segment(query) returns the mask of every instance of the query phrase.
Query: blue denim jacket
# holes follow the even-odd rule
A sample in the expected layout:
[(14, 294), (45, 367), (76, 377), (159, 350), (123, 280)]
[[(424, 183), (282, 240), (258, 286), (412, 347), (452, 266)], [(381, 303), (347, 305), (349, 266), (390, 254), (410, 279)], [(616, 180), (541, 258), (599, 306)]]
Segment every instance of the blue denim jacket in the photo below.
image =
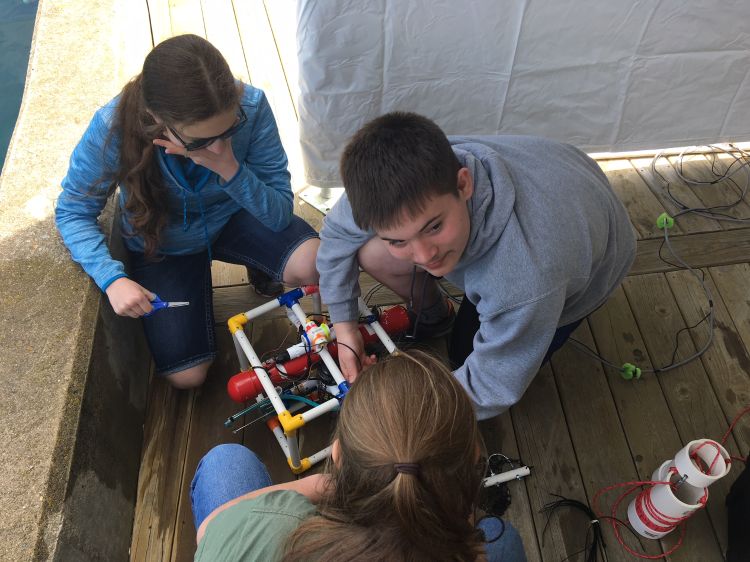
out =
[[(166, 255), (185, 255), (204, 251), (219, 235), (223, 227), (233, 214), (244, 207), (271, 230), (278, 232), (287, 227), (293, 214), (293, 198), (286, 158), (272, 111), (263, 91), (245, 84), (241, 103), (248, 118), (247, 124), (231, 138), (232, 146), (240, 168), (235, 177), (225, 183), (214, 173), (201, 187), (181, 185), (167, 166), (165, 159), (182, 157), (165, 154), (159, 147), (154, 148), (168, 193), (168, 223), (161, 234), (159, 252)], [(56, 224), (74, 260), (81, 265), (103, 291), (115, 280), (126, 275), (123, 264), (112, 258), (97, 220), (106, 203), (108, 182), (105, 178), (110, 177), (118, 167), (120, 139), (116, 134), (106, 143), (114, 119), (118, 97), (97, 111), (82, 138), (72, 153), (69, 166), (56, 207)], [(133, 251), (143, 251), (143, 239), (133, 234), (123, 208), (128, 185), (121, 185), (118, 200), (123, 235), (126, 246)]]

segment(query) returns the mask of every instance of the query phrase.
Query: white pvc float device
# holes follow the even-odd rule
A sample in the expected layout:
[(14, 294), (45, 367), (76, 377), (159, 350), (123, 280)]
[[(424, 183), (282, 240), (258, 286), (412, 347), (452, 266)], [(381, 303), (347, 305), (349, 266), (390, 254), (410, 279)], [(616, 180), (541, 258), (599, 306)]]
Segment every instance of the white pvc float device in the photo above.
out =
[[(731, 465), (731, 459), (725, 448), (715, 441), (707, 439), (691, 441), (674, 456), (674, 465), (681, 476), (685, 477), (686, 483), (699, 488), (706, 488), (727, 474)], [(702, 461), (703, 467), (695, 460), (696, 455)], [(703, 472), (704, 467), (708, 472)]]
[(630, 524), (637, 533), (646, 538), (658, 539), (672, 532), (677, 525), (704, 506), (708, 498), (708, 487), (728, 473), (731, 467), (731, 459), (725, 448), (715, 441), (709, 439), (693, 440), (678, 451), (673, 460), (666, 460), (652, 475), (652, 481), (661, 482), (641, 491), (629, 505), (627, 511)]

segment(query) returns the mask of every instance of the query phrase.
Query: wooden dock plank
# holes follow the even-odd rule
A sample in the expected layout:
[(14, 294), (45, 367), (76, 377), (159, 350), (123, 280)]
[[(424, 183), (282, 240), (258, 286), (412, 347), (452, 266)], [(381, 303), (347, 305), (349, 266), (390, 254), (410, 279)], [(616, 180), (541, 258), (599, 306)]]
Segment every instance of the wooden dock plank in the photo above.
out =
[[(552, 367), (587, 496), (590, 505), (598, 491), (613, 484), (640, 480), (630, 451), (607, 380), (606, 375), (600, 364), (592, 361), (584, 363), (586, 369), (581, 369), (582, 358), (579, 351), (567, 344), (552, 357)], [(610, 525), (603, 525), (606, 544), (611, 545), (607, 550), (607, 559), (611, 561), (631, 561), (631, 555), (618, 546)], [(572, 336), (591, 348), (595, 346), (588, 323), (584, 322)], [(656, 555), (662, 553), (657, 541), (644, 541), (645, 554)], [(606, 497), (600, 506), (608, 515), (606, 499), (612, 500), (625, 490), (620, 489)], [(629, 546), (640, 551), (639, 545), (632, 537), (622, 536)], [(586, 526), (579, 529), (579, 536), (584, 537)]]
[[(665, 181), (668, 182), (670, 193), (690, 207), (702, 207), (702, 201), (679, 178), (671, 165), (666, 158), (659, 158), (656, 167), (656, 173), (652, 169), (652, 158), (631, 158), (631, 163), (643, 180), (645, 184), (660, 201), (662, 205), (670, 215), (674, 215), (680, 210), (669, 197)], [(685, 214), (676, 220), (685, 234), (690, 234), (722, 230), (720, 223), (712, 219), (703, 218), (693, 214)]]
[(201, 7), (200, 0), (169, 0), (169, 7), (171, 30), (171, 36), (190, 33), (203, 37), (207, 36)]
[[(214, 319), (217, 329), (227, 329), (227, 323), (228, 319), (235, 315), (249, 310), (264, 303), (268, 300), (256, 294), (251, 286), (247, 285), (237, 285), (235, 286), (219, 287), (214, 289)], [(271, 314), (266, 317), (270, 318)]]
[(289, 160), (289, 170), (292, 176), (292, 187), (297, 192), (304, 184), (304, 172), (302, 163), (296, 112), (290, 94), (266, 10), (262, 0), (242, 0), (233, 2), (246, 62), (249, 70), (252, 84), (265, 92), (277, 122), (281, 139)]
[(176, 509), (183, 484), (183, 473), (190, 421), (193, 410), (194, 392), (174, 390), (165, 380), (153, 377), (151, 383), (149, 401), (144, 431), (144, 445), (140, 469), (130, 557), (133, 562), (151, 561), (158, 562), (170, 560), (175, 535)]
[(118, 5), (114, 16), (120, 19), (124, 25), (123, 29), (128, 29), (127, 34), (118, 34), (113, 40), (117, 41), (116, 45), (112, 45), (112, 49), (128, 52), (128, 56), (119, 60), (116, 69), (117, 82), (123, 85), (141, 72), (144, 60), (153, 47), (153, 37), (149, 15), (148, 3), (142, 1), (129, 3), (122, 3)]
[(715, 266), (709, 268), (710, 278), (727, 307), (735, 326), (746, 348), (750, 345), (750, 300), (747, 289), (750, 282), (750, 264), (745, 263), (731, 265)]
[[(715, 313), (715, 326), (712, 344), (701, 358), (727, 422), (731, 421), (740, 409), (750, 405), (750, 356), (729, 312), (722, 295), (715, 283), (710, 269), (706, 274), (706, 284), (712, 293)], [(686, 322), (690, 325), (698, 323), (708, 309), (705, 295), (696, 278), (688, 272), (674, 272), (666, 275)], [(696, 347), (702, 346), (708, 337), (704, 324), (702, 330), (696, 329), (690, 332)], [(744, 420), (744, 426), (748, 432), (739, 442), (740, 448), (745, 452), (750, 445), (750, 420)], [(741, 287), (745, 291), (750, 277), (741, 276), (740, 280), (745, 285)], [(727, 446), (731, 448), (733, 444), (731, 438)], [(726, 277), (722, 279), (726, 283)]]
[[(694, 439), (720, 437), (726, 428), (726, 422), (701, 361), (692, 361), (687, 364), (668, 372), (659, 374), (658, 378), (683, 445)], [(652, 361), (657, 368), (663, 368), (672, 361), (675, 336), (686, 324), (663, 273), (626, 278), (623, 285)], [(714, 533), (696, 533), (691, 536), (691, 553), (700, 553), (699, 560), (720, 560), (721, 552), (717, 538), (726, 534), (726, 513), (722, 502), (709, 501), (707, 507)], [(675, 359), (679, 361), (694, 354), (696, 349), (691, 339), (683, 334)], [(728, 491), (721, 480), (712, 486), (712, 492), (720, 497)], [(678, 451), (665, 451), (665, 461)], [(699, 523), (704, 513), (700, 512), (692, 518)]]
[[(615, 369), (608, 369), (608, 382), (623, 426), (625, 430), (639, 476), (643, 479), (649, 478), (654, 470), (665, 460), (665, 456), (679, 449), (681, 442), (670, 413), (657, 376), (652, 373), (644, 373), (640, 380), (624, 380)], [(618, 287), (605, 305), (591, 315), (589, 321), (598, 350), (602, 357), (618, 365), (629, 362), (645, 370), (653, 368), (643, 339), (623, 289)], [(659, 427), (661, 431), (653, 432), (654, 427)]]
[(247, 285), (249, 281), (247, 270), (244, 266), (215, 261), (213, 261), (211, 269), (212, 285), (214, 289), (228, 286)]
[(243, 82), (249, 84), (250, 78), (235, 17), (234, 8), (231, 0), (201, 0), (202, 11), (206, 34), (206, 38), (219, 50), (227, 61), (234, 76)]
[[(685, 236), (670, 236), (670, 241), (676, 253), (687, 263), (694, 267), (706, 267), (716, 265), (724, 265), (742, 263), (750, 261), (750, 237), (745, 229), (734, 229), (736, 230), (710, 232)], [(662, 244), (662, 239), (638, 240), (636, 259), (628, 275), (637, 275), (674, 270), (675, 266), (668, 264), (659, 258), (659, 249)], [(668, 261), (675, 261), (666, 247), (662, 249), (662, 254)]]
[[(705, 207), (717, 207), (714, 211), (727, 214), (733, 217), (750, 217), (750, 206), (746, 201), (741, 201), (736, 205), (730, 208), (721, 208), (739, 198), (738, 188), (725, 180), (715, 184), (707, 184), (717, 179), (717, 175), (712, 171), (711, 164), (705, 155), (701, 154), (686, 155), (681, 158), (677, 157), (669, 157), (669, 160), (676, 172), (689, 179), (708, 183), (704, 185), (690, 185), (691, 189), (702, 202)], [(747, 228), (747, 224), (725, 221), (720, 221), (723, 229), (727, 230)]]
[[(703, 155), (709, 163), (710, 167), (714, 174), (728, 176), (719, 184), (725, 191), (732, 189), (729, 194), (734, 193), (738, 195), (744, 190), (750, 188), (750, 163), (748, 157), (737, 152), (729, 153), (718, 151)], [(744, 220), (744, 227), (750, 227), (750, 213), (747, 212), (747, 208), (741, 205), (736, 216)], [(744, 205), (750, 206), (747, 202), (747, 194), (744, 199)]]
[[(639, 239), (657, 238), (661, 236), (661, 232), (656, 225), (656, 218), (664, 212), (665, 208), (649, 189), (627, 159), (621, 160), (609, 160), (598, 163), (605, 173), (618, 197), (627, 210), (632, 223), (638, 234)], [(683, 233), (681, 229), (676, 223), (674, 230), (675, 235)]]
[(229, 374), (236, 372), (237, 360), (229, 331), (217, 325), (216, 336), (218, 354), (210, 370), (206, 381), (202, 387), (195, 391), (194, 409), (192, 414), (184, 466), (183, 481), (177, 513), (175, 539), (171, 560), (175, 562), (192, 561), (196, 548), (193, 518), (189, 496), (189, 487), (200, 459), (214, 446), (221, 443), (241, 443), (241, 435), (234, 434), (223, 425), (224, 420), (239, 409), (227, 395), (226, 384)]
[(153, 42), (154, 46), (173, 35), (171, 25), (170, 9), (169, 0), (147, 0)]
[[(729, 423), (744, 408), (750, 405), (750, 386), (748, 382), (750, 375), (750, 367), (746, 364), (747, 352), (750, 347), (750, 301), (747, 296), (747, 288), (750, 283), (750, 264), (710, 268), (710, 281), (714, 283), (721, 300), (721, 308), (726, 305), (727, 312), (732, 321), (728, 330), (724, 327), (727, 322), (723, 319), (718, 326), (724, 339), (723, 344), (726, 348), (726, 355), (723, 359), (729, 363), (731, 375), (723, 385), (723, 394), (719, 394)], [(740, 450), (734, 452), (745, 457), (750, 451), (750, 418), (744, 416), (732, 431)], [(735, 340), (734, 333), (739, 337), (739, 341)]]
[(538, 539), (543, 560), (556, 561), (572, 555), (582, 548), (588, 521), (582, 514), (570, 511), (560, 512), (551, 518), (544, 533), (547, 517), (538, 511), (547, 503), (556, 499), (550, 494), (557, 494), (586, 503), (587, 499), (551, 368), (547, 364), (535, 377), (521, 401), (512, 408), (511, 412), (520, 454), (526, 464), (533, 467), (532, 475), (525, 480)]
[(299, 93), (297, 47), (296, 35), (297, 23), (295, 15), (297, 10), (297, 0), (264, 0), (264, 3), (280, 58), (292, 102), (295, 108), (295, 112), (298, 118), (298, 105)]
[[(719, 441), (729, 423), (738, 410), (737, 394), (744, 395), (744, 405), (750, 404), (750, 377), (748, 369), (750, 365), (750, 357), (738, 334), (729, 314), (709, 275), (706, 276), (706, 283), (713, 293), (716, 326), (714, 330), (712, 345), (700, 358), (724, 415), (725, 425), (721, 433), (706, 436)], [(709, 308), (705, 294), (696, 278), (687, 271), (668, 273), (667, 277), (681, 311), (688, 325), (695, 325), (703, 318)], [(711, 491), (714, 497), (722, 497), (739, 475), (739, 470), (734, 470), (720, 481), (720, 486), (712, 486)], [(707, 322), (690, 332), (695, 348), (703, 347), (708, 338), (706, 331)], [(726, 549), (726, 520), (723, 519), (720, 524), (723, 530), (717, 534), (723, 550)], [(729, 451), (740, 450), (731, 434), (725, 446)], [(746, 451), (749, 442), (745, 442), (741, 449)], [(745, 420), (744, 428), (750, 428), (750, 422)], [(725, 509), (720, 512), (726, 515)]]
[(313, 228), (319, 233), (322, 227), (324, 216), (319, 211), (296, 196), (295, 201), (294, 213), (303, 219)]

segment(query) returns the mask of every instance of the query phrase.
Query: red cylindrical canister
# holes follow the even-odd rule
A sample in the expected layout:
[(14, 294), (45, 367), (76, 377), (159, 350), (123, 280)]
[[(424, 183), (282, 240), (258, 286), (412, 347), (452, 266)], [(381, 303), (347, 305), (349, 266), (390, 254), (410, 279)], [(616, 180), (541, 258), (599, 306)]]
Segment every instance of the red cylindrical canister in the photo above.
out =
[[(227, 384), (227, 390), (228, 394), (232, 400), (239, 403), (243, 403), (254, 398), (263, 391), (262, 385), (255, 371), (251, 369), (247, 371), (242, 371), (231, 377)], [(267, 369), (269, 376), (273, 384), (279, 384), (284, 380), (274, 365)]]

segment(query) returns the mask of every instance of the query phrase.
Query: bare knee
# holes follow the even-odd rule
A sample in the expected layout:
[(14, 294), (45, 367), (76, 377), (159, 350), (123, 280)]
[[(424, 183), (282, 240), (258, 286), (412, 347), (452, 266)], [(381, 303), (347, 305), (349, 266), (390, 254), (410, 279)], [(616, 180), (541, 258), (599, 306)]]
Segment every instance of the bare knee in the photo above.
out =
[(316, 267), (316, 263), (317, 251), (321, 241), (317, 238), (311, 238), (302, 243), (292, 254), (288, 260), (283, 273), (283, 281), (285, 285), (294, 286), (313, 284), (318, 284), (318, 273)]
[(207, 361), (181, 371), (176, 372), (166, 376), (166, 380), (175, 388), (180, 389), (190, 389), (199, 387), (204, 383), (210, 366), (213, 361)]
[(400, 260), (392, 256), (388, 250), (384, 241), (376, 237), (371, 239), (363, 246), (359, 250), (357, 256), (360, 266), (378, 280), (402, 277), (408, 276), (410, 278), (414, 267), (411, 262), (404, 260)]
[[(436, 302), (438, 296), (438, 285), (432, 278), (425, 278), (426, 272), (415, 267), (410, 261), (397, 259), (391, 255), (384, 241), (378, 238), (373, 238), (359, 250), (358, 255), (360, 266), (376, 280), (389, 288), (405, 301), (414, 304), (421, 303), (422, 299), (428, 303)], [(413, 286), (423, 287), (414, 295)]]

